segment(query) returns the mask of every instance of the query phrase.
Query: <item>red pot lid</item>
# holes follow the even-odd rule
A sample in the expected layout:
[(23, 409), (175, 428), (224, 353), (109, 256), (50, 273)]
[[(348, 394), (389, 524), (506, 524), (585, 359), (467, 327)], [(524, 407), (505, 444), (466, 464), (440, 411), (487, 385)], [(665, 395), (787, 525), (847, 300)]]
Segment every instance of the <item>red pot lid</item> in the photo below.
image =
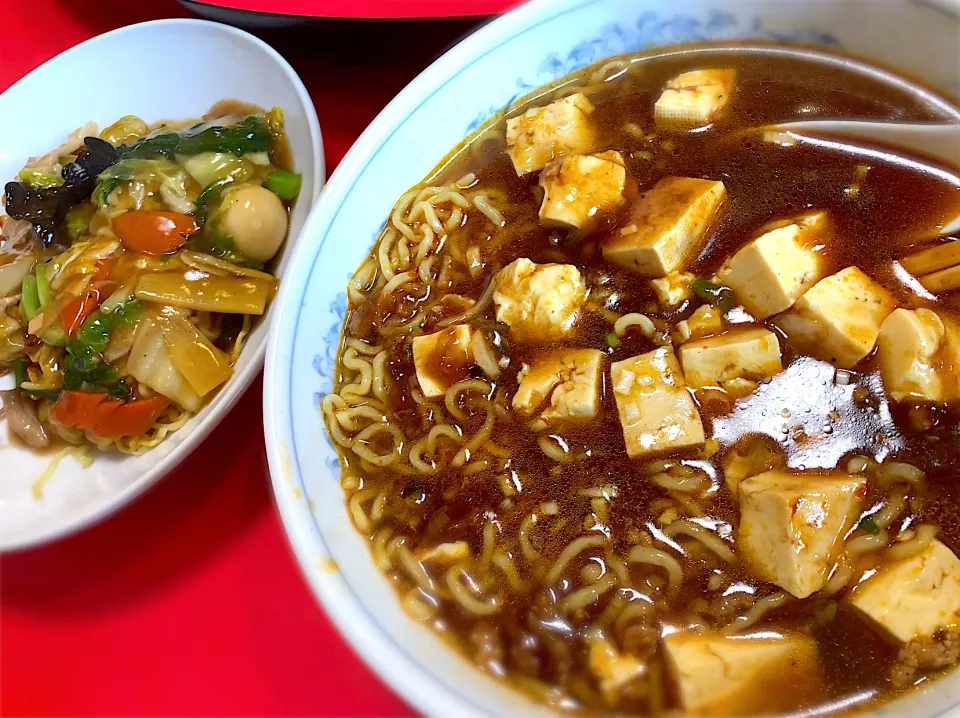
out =
[(492, 15), (507, 11), (520, 4), (521, 0), (191, 0), (191, 4), (204, 5), (224, 9), (278, 15), (325, 18), (356, 19), (429, 19), (475, 17)]

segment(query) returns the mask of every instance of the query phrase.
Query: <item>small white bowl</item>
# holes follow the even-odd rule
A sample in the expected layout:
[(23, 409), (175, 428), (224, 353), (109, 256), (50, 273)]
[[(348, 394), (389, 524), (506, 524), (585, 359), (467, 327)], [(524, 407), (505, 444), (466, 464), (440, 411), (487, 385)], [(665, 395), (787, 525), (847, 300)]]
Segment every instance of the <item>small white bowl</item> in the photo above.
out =
[[(837, 48), (901, 69), (953, 94), (960, 95), (960, 67), (957, 63), (960, 4), (955, 0), (877, 3), (873, 0), (797, 1), (737, 0), (534, 0), (483, 28), (445, 54), (415, 80), (375, 120), (340, 164), (308, 221), (278, 302), (279, 315), (273, 327), (265, 377), (265, 428), (274, 489), (290, 540), (312, 589), (345, 636), (390, 686), (425, 714), (438, 716), (533, 715), (545, 710), (473, 667), (436, 635), (404, 614), (390, 584), (375, 567), (367, 544), (351, 524), (344, 502), (337, 455), (326, 434), (318, 402), (332, 387), (335, 360), (345, 308), (345, 281), (368, 253), (394, 202), (421, 179), (473, 129), (516, 97), (611, 54), (699, 40), (778, 39)], [(959, 671), (878, 711), (878, 715), (942, 715), (960, 700)], [(938, 101), (922, 87), (910, 86), (933, 102)]]
[[(14, 179), (29, 156), (46, 154), (79, 126), (93, 120), (102, 128), (128, 113), (150, 120), (198, 117), (219, 99), (234, 98), (266, 107), (279, 106), (284, 110), (287, 131), (297, 171), (303, 174), (301, 195), (291, 214), (289, 238), (279, 256), (277, 273), (283, 277), (299, 233), (325, 179), (321, 134), (315, 110), (305, 87), (291, 66), (272, 48), (249, 33), (209, 21), (189, 19), (169, 19), (133, 25), (91, 39), (49, 61), (0, 95), (0, 185)], [(31, 487), (50, 462), (50, 454), (38, 455), (10, 441), (4, 422), (0, 419), (0, 551), (28, 547), (66, 535), (105, 517), (152, 485), (188, 456), (223, 418), (261, 369), (269, 326), (275, 311), (272, 306), (250, 334), (232, 378), (197, 416), (154, 449), (137, 457), (96, 451), (94, 465), (84, 468), (68, 455), (44, 487), (42, 499), (33, 498)]]

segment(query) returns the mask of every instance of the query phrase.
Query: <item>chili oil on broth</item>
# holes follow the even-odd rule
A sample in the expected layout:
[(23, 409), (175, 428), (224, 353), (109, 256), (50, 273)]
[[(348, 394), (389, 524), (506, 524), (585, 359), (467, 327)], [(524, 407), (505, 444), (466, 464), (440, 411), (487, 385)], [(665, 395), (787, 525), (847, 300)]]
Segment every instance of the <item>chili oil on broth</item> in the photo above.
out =
[[(831, 586), (802, 601), (750, 575), (732, 554), (740, 510), (724, 479), (746, 462), (753, 473), (772, 468), (860, 470), (870, 478), (864, 504), (882, 518), (881, 532), (934, 523), (948, 547), (960, 546), (955, 490), (957, 416), (951, 411), (889, 402), (871, 358), (839, 382), (832, 367), (800, 354), (781, 336), (784, 371), (744, 399), (696, 393), (708, 440), (705, 449), (649, 462), (627, 458), (609, 377), (603, 378), (600, 416), (587, 426), (535, 433), (511, 408), (520, 369), (554, 347), (602, 349), (608, 363), (654, 350), (702, 301), (664, 311), (646, 281), (603, 260), (597, 244), (609, 227), (581, 237), (540, 226), (538, 172), (518, 177), (507, 155), (503, 117), (484, 128), (398, 203), (376, 247), (351, 282), (336, 392), (322, 402), (328, 426), (341, 451), (343, 482), (352, 518), (410, 614), (436, 629), (477, 665), (558, 709), (657, 714), (676, 707), (659, 637), (686, 629), (800, 631), (816, 639), (822, 685), (794, 687), (804, 707), (885, 701), (936, 671), (892, 679), (902, 657), (839, 600), (845, 575), (838, 565)], [(796, 57), (713, 51), (603, 62), (536, 98), (537, 107), (579, 90), (596, 106), (589, 119), (601, 136), (595, 151), (618, 149), (641, 191), (670, 175), (723, 179), (728, 203), (700, 255), (685, 270), (707, 277), (767, 223), (817, 208), (829, 212), (836, 235), (824, 252), (830, 273), (855, 264), (894, 293), (903, 308), (925, 304), (890, 272), (890, 262), (960, 206), (956, 190), (937, 178), (897, 165), (805, 145), (782, 147), (744, 130), (774, 121), (843, 116), (918, 121), (944, 118), (908, 91), (849, 69)], [(494, 321), (490, 277), (517, 258), (577, 265), (590, 292), (574, 334), (559, 342), (526, 343), (512, 340), (509, 328)], [(426, 399), (416, 379), (411, 340), (467, 320), (508, 360), (494, 381), (478, 366), (443, 396)], [(705, 131), (662, 130), (654, 122), (653, 105), (668, 78), (701, 67), (736, 67), (736, 88), (721, 116)], [(614, 319), (631, 312), (647, 313), (656, 323), (652, 339), (633, 329), (609, 346)], [(630, 678), (615, 687), (591, 669), (591, 654), (618, 661)], [(859, 542), (869, 571), (876, 546)], [(430, 372), (442, 378), (462, 368), (437, 365)], [(949, 298), (937, 307), (952, 312), (958, 308)]]

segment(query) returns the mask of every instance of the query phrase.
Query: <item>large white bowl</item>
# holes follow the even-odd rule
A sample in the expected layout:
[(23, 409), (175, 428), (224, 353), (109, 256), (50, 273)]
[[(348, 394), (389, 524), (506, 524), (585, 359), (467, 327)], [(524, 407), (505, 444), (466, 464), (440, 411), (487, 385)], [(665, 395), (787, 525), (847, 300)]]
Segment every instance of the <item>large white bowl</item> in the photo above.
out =
[[(325, 180), (322, 144), (316, 113), (305, 87), (289, 64), (272, 48), (246, 32), (208, 21), (175, 18), (134, 25), (96, 37), (52, 59), (0, 95), (0, 185), (14, 178), (29, 156), (44, 154), (61, 143), (71, 131), (91, 120), (104, 127), (125, 114), (137, 114), (148, 121), (199, 116), (218, 100), (232, 97), (266, 107), (279, 106), (285, 111), (286, 127), (297, 171), (303, 174), (302, 192), (290, 218), (290, 239), (279, 256), (278, 273), (285, 275), (294, 243)], [(108, 515), (160, 479), (195, 449), (232, 407), (261, 368), (270, 321), (276, 313), (273, 307), (251, 333), (231, 380), (195, 418), (153, 450), (139, 457), (100, 453), (91, 467), (84, 468), (67, 456), (44, 488), (42, 501), (33, 498), (30, 487), (50, 462), (50, 455), (37, 455), (11, 442), (0, 419), (0, 551), (34, 545), (69, 533)]]
[[(444, 55), (403, 91), (374, 121), (337, 169), (307, 224), (281, 295), (268, 353), (265, 388), (265, 423), (274, 490), (293, 548), (315, 594), (355, 648), (399, 694), (427, 714), (439, 716), (530, 715), (540, 710), (523, 697), (479, 672), (401, 610), (388, 583), (374, 567), (366, 544), (350, 523), (339, 484), (338, 456), (328, 440), (318, 406), (319, 398), (331, 389), (335, 358), (345, 307), (344, 283), (367, 254), (395, 199), (424, 176), (470, 131), (517, 96), (610, 54), (652, 46), (707, 39), (770, 38), (837, 47), (900, 68), (952, 93), (960, 95), (960, 68), (956, 59), (960, 12), (929, 2), (820, 1), (638, 0), (537, 0), (488, 25)], [(960, 699), (960, 672), (881, 711), (888, 715), (936, 716)]]

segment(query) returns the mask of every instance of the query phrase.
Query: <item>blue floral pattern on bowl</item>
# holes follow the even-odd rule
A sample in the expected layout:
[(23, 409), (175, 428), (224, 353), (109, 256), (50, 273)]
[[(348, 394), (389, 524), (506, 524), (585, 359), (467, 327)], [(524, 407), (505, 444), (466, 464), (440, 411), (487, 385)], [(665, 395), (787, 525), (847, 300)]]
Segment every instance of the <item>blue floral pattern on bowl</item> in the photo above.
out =
[[(607, 24), (597, 37), (579, 43), (563, 56), (551, 52), (539, 63), (535, 74), (517, 78), (515, 92), (505, 104), (481, 112), (466, 126), (465, 135), (475, 130), (484, 122), (519, 98), (539, 87), (585, 67), (603, 58), (655, 46), (699, 41), (749, 38), (818, 44), (837, 47), (842, 43), (831, 33), (813, 27), (786, 31), (767, 28), (762, 17), (742, 18), (729, 12), (714, 9), (702, 20), (693, 16), (676, 14), (665, 16), (655, 12), (643, 12), (633, 24)], [(321, 378), (321, 387), (324, 394), (332, 389), (335, 357), (346, 307), (346, 295), (341, 293), (330, 307), (330, 314), (336, 321), (325, 333), (325, 352), (314, 357), (313, 366)], [(317, 405), (322, 395), (317, 393)]]
[[(333, 387), (335, 359), (346, 310), (345, 279), (365, 258), (395, 199), (417, 182), (468, 132), (523, 94), (609, 55), (682, 42), (757, 38), (840, 47), (926, 78), (933, 86), (948, 87), (960, 81), (956, 60), (959, 19), (932, 8), (933, 0), (884, 4), (883, 17), (864, 18), (874, 0), (534, 0), (470, 37), (424, 73), (386, 109), (343, 160), (324, 192), (297, 244), (281, 289), (266, 373), (264, 425), (276, 500), (303, 572), (339, 627), (364, 657), (404, 698), (426, 715), (454, 715), (470, 718), (492, 715), (531, 715), (537, 709), (461, 662), (441, 642), (403, 613), (350, 521), (344, 506), (337, 455), (325, 429), (318, 402)], [(950, 706), (960, 694), (960, 682), (948, 677), (936, 683), (934, 691), (918, 692), (877, 712), (886, 715), (934, 716)], [(903, 40), (908, 30), (923, 38), (923, 46)]]
[[(320, 377), (320, 389), (324, 394), (328, 393), (333, 389), (335, 376), (335, 363), (337, 351), (340, 344), (341, 330), (346, 314), (347, 301), (345, 292), (340, 292), (329, 305), (330, 318), (333, 323), (328, 326), (324, 336), (324, 352), (315, 356), (313, 362), (313, 368)], [(317, 397), (323, 398), (318, 392)], [(319, 399), (317, 403), (319, 409)]]
[(515, 92), (505, 104), (480, 112), (466, 127), (465, 135), (476, 130), (482, 123), (534, 89), (585, 67), (608, 56), (637, 51), (651, 47), (711, 40), (757, 39), (841, 47), (840, 40), (830, 32), (814, 27), (787, 30), (779, 30), (767, 26), (763, 18), (756, 16), (746, 18), (721, 10), (711, 10), (704, 19), (689, 15), (664, 15), (651, 11), (644, 12), (633, 24), (610, 24), (602, 28), (600, 35), (577, 44), (564, 56), (552, 52), (538, 65), (536, 74), (517, 78)]

